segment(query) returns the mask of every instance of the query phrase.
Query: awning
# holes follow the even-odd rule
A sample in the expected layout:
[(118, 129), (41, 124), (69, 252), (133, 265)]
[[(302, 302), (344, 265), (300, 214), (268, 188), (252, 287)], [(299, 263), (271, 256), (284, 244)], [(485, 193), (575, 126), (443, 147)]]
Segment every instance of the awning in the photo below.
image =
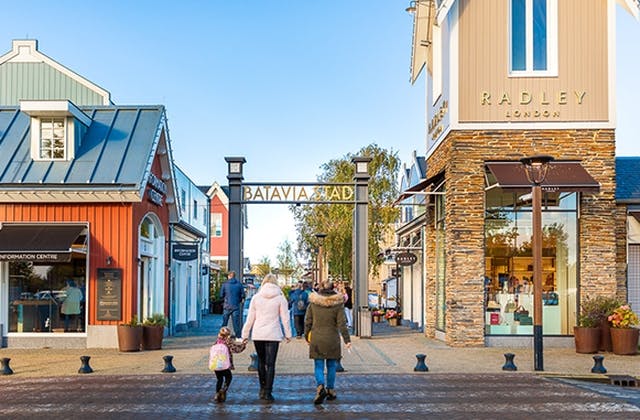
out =
[(69, 261), (71, 257), (72, 245), (87, 226), (81, 225), (26, 224), (11, 224), (5, 223), (0, 225), (0, 262), (7, 261), (31, 261), (50, 262)]
[(396, 205), (401, 202), (410, 197), (418, 193), (422, 193), (425, 189), (431, 185), (436, 183), (444, 179), (444, 174), (445, 173), (441, 172), (429, 178), (427, 178), (410, 187), (403, 191), (401, 193), (396, 199), (392, 205)]
[[(595, 193), (599, 192), (600, 185), (584, 168), (579, 162), (570, 162), (554, 161), (549, 163), (549, 167), (547, 175), (544, 181), (541, 185), (544, 191), (574, 192)], [(506, 190), (514, 190), (529, 191), (532, 184), (528, 181), (523, 163), (510, 161), (511, 162), (487, 162), (486, 166), (495, 177), (497, 181), (497, 186)]]
[(640, 223), (640, 211), (629, 211), (628, 214), (633, 217)]

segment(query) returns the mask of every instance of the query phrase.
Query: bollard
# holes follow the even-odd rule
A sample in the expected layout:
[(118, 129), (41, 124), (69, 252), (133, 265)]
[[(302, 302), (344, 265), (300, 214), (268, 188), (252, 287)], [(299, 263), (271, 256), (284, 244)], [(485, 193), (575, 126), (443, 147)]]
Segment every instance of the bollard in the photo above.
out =
[(82, 363), (80, 368), (77, 372), (83, 374), (93, 373), (93, 369), (91, 368), (89, 364), (90, 356), (80, 356), (81, 363)]
[(416, 366), (414, 367), (414, 371), (426, 372), (430, 371), (429, 370), (425, 362), (426, 356), (425, 354), (416, 354), (417, 362)]
[(251, 361), (251, 362), (248, 368), (248, 371), (257, 371), (258, 369), (258, 357), (257, 353), (252, 353), (251, 355), (250, 353)]
[(165, 373), (172, 373), (176, 372), (176, 368), (172, 365), (173, 356), (171, 355), (164, 355), (163, 358), (165, 365), (162, 371), (160, 372)]
[(0, 373), (0, 374), (5, 375), (10, 375), (14, 373), (12, 369), (10, 368), (9, 363), (11, 359), (9, 358), (2, 358), (0, 361), (2, 365), (2, 370)]
[(336, 364), (336, 372), (345, 372), (345, 370), (341, 363), (341, 358), (338, 358)]
[(515, 354), (511, 353), (506, 353), (504, 354), (506, 361), (505, 363), (501, 370), (508, 371), (517, 371), (517, 368), (515, 364), (514, 365), (514, 360)]
[(607, 373), (607, 370), (603, 365), (604, 356), (598, 355), (594, 355), (593, 358), (595, 363), (593, 368), (591, 370), (592, 373), (598, 373), (603, 374)]

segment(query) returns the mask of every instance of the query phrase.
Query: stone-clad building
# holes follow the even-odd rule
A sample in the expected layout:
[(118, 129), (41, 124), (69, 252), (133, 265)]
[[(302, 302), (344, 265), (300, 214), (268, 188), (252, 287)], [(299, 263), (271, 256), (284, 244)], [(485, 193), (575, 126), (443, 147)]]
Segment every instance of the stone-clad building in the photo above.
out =
[[(616, 204), (615, 119), (615, 25), (616, 1), (539, 0), (429, 1), (412, 2), (414, 14), (412, 81), (426, 68), (428, 117), (425, 179), (402, 194), (400, 200), (417, 192), (426, 195), (424, 265), (426, 294), (425, 333), (455, 346), (531, 345), (533, 306), (532, 207), (531, 188), (520, 159), (531, 155), (549, 155), (554, 158), (543, 186), (543, 335), (548, 344), (567, 342), (572, 334), (581, 301), (590, 296), (623, 294), (625, 279), (616, 263), (616, 215)], [(635, 0), (621, 2), (637, 16), (639, 5)], [(529, 312), (524, 320), (514, 319), (514, 308)]]

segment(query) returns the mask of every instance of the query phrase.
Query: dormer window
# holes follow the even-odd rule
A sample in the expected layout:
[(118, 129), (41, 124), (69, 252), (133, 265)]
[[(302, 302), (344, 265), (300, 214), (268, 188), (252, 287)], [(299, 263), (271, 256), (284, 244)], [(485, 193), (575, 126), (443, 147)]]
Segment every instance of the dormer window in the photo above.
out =
[(557, 0), (510, 0), (510, 76), (557, 76), (558, 37)]
[(63, 101), (20, 101), (21, 111), (31, 116), (31, 139), (30, 146), (32, 159), (36, 161), (46, 161), (59, 160), (68, 161), (74, 159), (76, 150), (79, 146), (86, 131), (91, 123), (91, 119), (67, 99)]
[(64, 118), (41, 118), (39, 122), (40, 128), (40, 132), (39, 153), (40, 159), (49, 159), (53, 160), (62, 159), (66, 159), (66, 126)]

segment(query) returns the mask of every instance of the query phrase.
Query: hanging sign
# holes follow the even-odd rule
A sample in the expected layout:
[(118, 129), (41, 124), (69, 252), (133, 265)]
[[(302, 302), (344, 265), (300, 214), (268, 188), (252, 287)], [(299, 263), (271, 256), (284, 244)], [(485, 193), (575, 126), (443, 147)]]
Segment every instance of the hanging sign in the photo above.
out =
[(415, 254), (408, 252), (401, 252), (396, 255), (395, 258), (396, 263), (401, 266), (410, 266), (416, 263), (417, 261), (417, 257)]
[(187, 261), (196, 260), (198, 257), (198, 245), (177, 244), (173, 244), (173, 250), (172, 255), (173, 259), (183, 261)]

